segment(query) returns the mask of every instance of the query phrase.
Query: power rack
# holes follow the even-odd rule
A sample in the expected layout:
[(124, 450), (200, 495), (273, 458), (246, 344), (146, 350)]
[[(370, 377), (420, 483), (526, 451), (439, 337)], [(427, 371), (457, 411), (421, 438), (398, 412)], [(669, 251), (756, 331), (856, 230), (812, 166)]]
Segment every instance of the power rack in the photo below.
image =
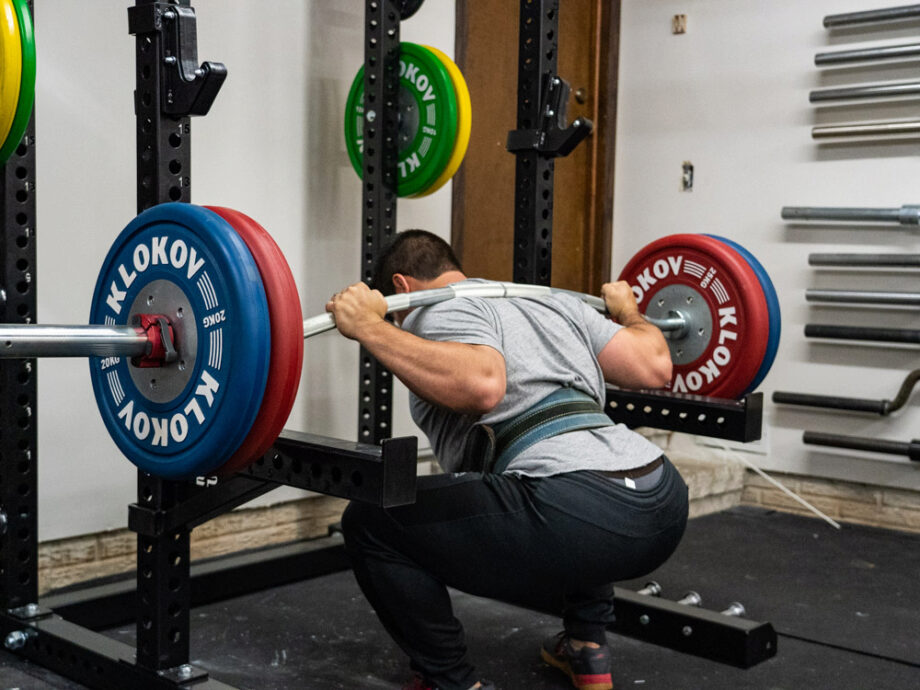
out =
[[(66, 599), (54, 601), (59, 610), (38, 604), (37, 551), (37, 503), (36, 364), (34, 360), (0, 362), (3, 391), (0, 413), (3, 423), (0, 481), (0, 633), (6, 648), (73, 680), (98, 688), (176, 688), (193, 683), (196, 688), (230, 688), (189, 663), (189, 612), (195, 587), (190, 576), (190, 532), (196, 526), (283, 484), (386, 506), (414, 502), (417, 455), (415, 438), (395, 438), (373, 445), (286, 430), (266, 454), (243, 473), (219, 482), (204, 477), (197, 482), (169, 481), (138, 472), (138, 501), (129, 507), (129, 527), (138, 534), (136, 582), (127, 596), (136, 615), (137, 644), (134, 648), (94, 632), (93, 615), (72, 623), (59, 614), (73, 610)], [(163, 202), (191, 201), (190, 117), (208, 112), (226, 76), (226, 67), (216, 62), (197, 63), (197, 19), (189, 0), (138, 0), (128, 11), (129, 32), (136, 37), (137, 212)], [(3, 172), (4, 254), (0, 284), (15, 287), (0, 300), (0, 313), (5, 321), (29, 322), (35, 319), (35, 265), (34, 124), (30, 124), (21, 146)], [(342, 557), (317, 555), (297, 562), (308, 576), (346, 567)], [(251, 568), (228, 572), (221, 588), (230, 595), (238, 593), (243, 579), (255, 586)], [(383, 62), (369, 49), (369, 74), (382, 74)], [(126, 602), (112, 593), (105, 601)]]
[[(390, 507), (413, 502), (415, 490), (416, 438), (390, 438), (392, 389), (390, 373), (362, 350), (359, 392), (359, 443), (285, 430), (267, 454), (244, 472), (222, 481), (172, 482), (138, 472), (138, 502), (129, 506), (129, 527), (139, 535), (136, 582), (124, 581), (37, 601), (37, 459), (36, 360), (0, 361), (0, 384), (5, 392), (0, 401), (0, 598), (0, 632), (6, 647), (41, 665), (90, 686), (101, 688), (229, 688), (189, 662), (189, 608), (197, 605), (292, 581), (333, 572), (349, 567), (340, 543), (331, 538), (189, 565), (189, 534), (196, 526), (283, 484)], [(189, 0), (138, 0), (129, 10), (129, 32), (136, 36), (138, 211), (166, 201), (191, 201), (190, 116), (207, 114), (227, 73), (221, 63), (197, 63), (196, 17)], [(514, 280), (549, 285), (551, 270), (553, 159), (569, 152), (592, 131), (587, 119), (564, 125), (568, 86), (556, 73), (559, 0), (521, 0), (518, 129), (508, 134), (508, 149), (517, 155)], [(399, 25), (419, 8), (421, 0), (365, 0), (365, 90), (368, 110), (362, 200), (362, 267), (367, 281), (378, 252), (396, 228), (396, 164)], [(775, 654), (775, 633), (769, 624), (729, 618), (616, 589), (616, 603), (625, 615), (614, 631), (742, 667), (749, 667)], [(34, 126), (31, 122), (22, 144), (2, 175), (4, 261), (0, 266), (0, 317), (7, 322), (35, 320), (35, 263)], [(609, 390), (608, 413), (615, 421), (741, 440), (760, 438), (761, 394), (734, 401)], [(136, 649), (92, 631), (122, 624), (131, 608), (137, 615)]]

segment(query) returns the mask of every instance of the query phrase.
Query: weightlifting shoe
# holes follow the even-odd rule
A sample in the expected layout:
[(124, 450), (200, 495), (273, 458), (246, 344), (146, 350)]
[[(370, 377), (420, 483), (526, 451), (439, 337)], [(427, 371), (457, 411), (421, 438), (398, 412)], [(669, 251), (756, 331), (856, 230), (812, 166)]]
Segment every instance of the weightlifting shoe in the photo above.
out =
[(610, 651), (606, 644), (596, 649), (585, 646), (577, 650), (571, 644), (565, 633), (561, 632), (544, 641), (541, 650), (541, 656), (544, 662), (566, 673), (570, 678), (574, 687), (580, 690), (612, 690), (613, 686), (612, 681)]
[[(403, 690), (441, 690), (438, 686), (424, 678), (423, 676), (416, 674), (410, 683), (403, 686)], [(478, 688), (474, 685), (468, 690), (497, 690), (496, 686), (491, 681), (481, 680)]]

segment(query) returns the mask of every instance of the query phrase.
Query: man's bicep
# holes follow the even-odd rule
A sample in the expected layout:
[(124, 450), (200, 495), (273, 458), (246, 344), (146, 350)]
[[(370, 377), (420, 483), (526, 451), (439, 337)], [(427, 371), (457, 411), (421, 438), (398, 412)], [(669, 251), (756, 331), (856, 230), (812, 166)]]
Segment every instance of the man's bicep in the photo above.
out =
[(643, 334), (624, 328), (615, 333), (598, 354), (598, 360), (606, 382), (625, 388), (642, 388), (649, 387), (648, 371), (651, 363), (648, 345)]

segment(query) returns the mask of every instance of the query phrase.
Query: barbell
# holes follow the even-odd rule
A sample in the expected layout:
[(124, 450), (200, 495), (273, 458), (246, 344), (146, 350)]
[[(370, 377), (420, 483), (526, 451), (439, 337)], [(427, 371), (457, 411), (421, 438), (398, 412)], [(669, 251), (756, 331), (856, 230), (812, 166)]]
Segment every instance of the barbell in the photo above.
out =
[[(0, 358), (89, 357), (92, 386), (104, 425), (121, 451), (141, 470), (170, 479), (236, 472), (264, 454), (280, 433), (294, 403), (302, 369), (304, 340), (335, 328), (334, 318), (328, 312), (304, 320), (294, 277), (282, 253), (267, 231), (249, 216), (227, 208), (168, 202), (144, 211), (125, 227), (109, 250), (96, 283), (88, 325), (0, 324)], [(751, 266), (756, 260), (728, 240), (704, 236), (678, 235), (656, 241), (634, 256), (621, 277), (628, 280), (647, 319), (665, 332), (677, 372), (671, 386), (703, 394), (716, 390), (724, 397), (738, 396), (759, 382), (775, 355), (774, 324), (778, 335), (778, 310), (773, 314), (762, 285), (770, 279)], [(499, 282), (465, 282), (445, 287), (386, 297), (387, 313), (427, 306), (458, 298), (540, 298), (553, 293), (569, 293), (597, 311), (606, 311), (602, 298), (550, 287)], [(744, 352), (757, 361), (745, 362)]]

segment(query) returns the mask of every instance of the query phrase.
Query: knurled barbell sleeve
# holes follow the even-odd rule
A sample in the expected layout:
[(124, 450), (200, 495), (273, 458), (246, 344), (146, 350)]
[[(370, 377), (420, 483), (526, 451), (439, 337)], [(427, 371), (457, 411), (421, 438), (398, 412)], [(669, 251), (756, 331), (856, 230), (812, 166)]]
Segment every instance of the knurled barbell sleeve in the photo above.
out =
[(902, 306), (920, 306), (920, 293), (915, 293), (884, 291), (863, 291), (828, 289), (806, 289), (805, 296), (808, 302), (835, 303), (870, 304)]
[(811, 253), (807, 259), (810, 266), (855, 267), (902, 268), (920, 268), (920, 254), (870, 254), (848, 253)]
[(851, 100), (884, 97), (913, 96), (920, 94), (920, 82), (912, 81), (910, 82), (897, 82), (833, 88), (814, 90), (809, 93), (809, 101), (813, 103), (843, 100)]
[(0, 357), (61, 357), (114, 356), (137, 357), (147, 354), (149, 342), (144, 332), (130, 326), (78, 325), (62, 325), (0, 324)]
[(899, 136), (920, 134), (920, 121), (883, 121), (838, 125), (817, 126), (812, 128), (812, 136), (815, 139), (872, 136)]
[(782, 207), (781, 216), (784, 220), (799, 221), (811, 220), (826, 221), (888, 222), (898, 223), (902, 225), (920, 225), (920, 205), (904, 205), (899, 208), (826, 207)]
[(888, 21), (911, 19), (920, 17), (920, 5), (907, 5), (854, 12), (834, 14), (825, 16), (823, 20), (823, 27), (829, 28), (849, 26)]
[(841, 435), (810, 431), (804, 431), (803, 436), (803, 444), (815, 445), (906, 456), (913, 461), (920, 461), (920, 440), (913, 440), (909, 442), (901, 442), (882, 439)]
[(775, 391), (772, 395), (772, 402), (780, 404), (784, 404), (872, 413), (884, 416), (887, 412), (888, 401), (806, 394), (780, 391)]
[(920, 56), (920, 44), (914, 43), (847, 50), (819, 53), (815, 55), (814, 61), (816, 66), (824, 66), (846, 64), (857, 62), (880, 60)]
[(852, 340), (920, 344), (920, 330), (912, 329), (879, 328), (812, 324), (805, 324), (805, 337)]

